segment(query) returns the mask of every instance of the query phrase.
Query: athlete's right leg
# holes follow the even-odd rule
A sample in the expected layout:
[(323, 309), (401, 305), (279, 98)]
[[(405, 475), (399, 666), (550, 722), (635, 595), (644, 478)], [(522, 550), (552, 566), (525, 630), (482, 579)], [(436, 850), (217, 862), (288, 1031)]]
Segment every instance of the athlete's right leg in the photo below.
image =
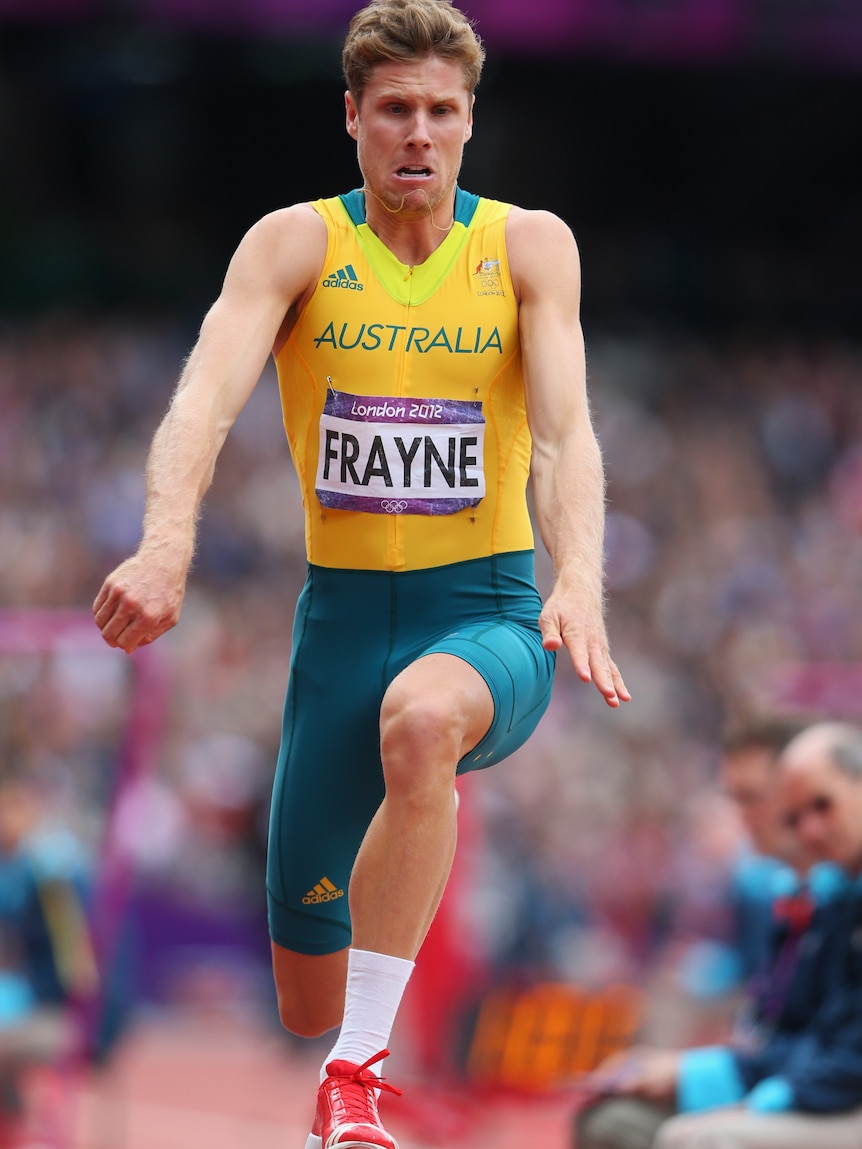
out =
[(373, 643), (375, 614), (369, 605), (368, 633), (354, 635), (349, 624), (358, 612), (357, 602), (370, 597), (376, 580), (361, 577), (353, 598), (351, 573), (311, 570), (297, 606), (290, 677), (285, 704), (282, 738), (273, 791), (267, 864), (267, 890), (272, 959), (280, 1019), (288, 1030), (302, 1036), (316, 1036), (340, 1025), (343, 1014), (351, 933), (347, 892), (355, 854), (385, 792), (378, 750), (378, 713), (384, 687), (382, 665), (388, 646)]
[(272, 942), (272, 963), (281, 1023), (291, 1032), (301, 1037), (316, 1037), (340, 1025), (343, 1016), (348, 955), (348, 948), (330, 954), (312, 955), (292, 951)]

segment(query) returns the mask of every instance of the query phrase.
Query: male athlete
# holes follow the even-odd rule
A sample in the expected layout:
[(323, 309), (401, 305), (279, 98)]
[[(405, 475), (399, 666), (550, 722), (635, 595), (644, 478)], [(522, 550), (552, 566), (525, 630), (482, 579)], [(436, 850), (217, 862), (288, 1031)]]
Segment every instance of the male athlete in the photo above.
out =
[[(396, 1147), (377, 1116), (377, 1092), (389, 1087), (369, 1068), (382, 1060), (404, 988), (445, 887), (456, 843), (455, 774), (497, 763), (526, 740), (549, 703), (555, 652), (566, 645), (577, 674), (615, 707), (630, 696), (610, 655), (603, 616), (603, 468), (588, 409), (579, 304), (579, 260), (572, 233), (558, 218), (474, 196), (456, 186), (484, 52), (468, 20), (446, 0), (375, 0), (353, 18), (344, 49), (347, 133), (356, 141), (363, 187), (346, 195), (278, 210), (256, 223), (240, 243), (150, 451), (143, 537), (139, 550), (107, 578), (93, 608), (107, 643), (130, 653), (177, 623), (194, 546), (196, 516), (222, 444), (272, 352), (277, 366), (287, 437), (303, 491), (309, 571), (297, 608), (281, 747), (273, 795), (267, 880), (274, 971), (282, 1022), (307, 1037), (342, 1025), (325, 1065), (309, 1147)], [(533, 580), (533, 540), (525, 493), (531, 464), (538, 526), (555, 565), (556, 584), (543, 607)]]

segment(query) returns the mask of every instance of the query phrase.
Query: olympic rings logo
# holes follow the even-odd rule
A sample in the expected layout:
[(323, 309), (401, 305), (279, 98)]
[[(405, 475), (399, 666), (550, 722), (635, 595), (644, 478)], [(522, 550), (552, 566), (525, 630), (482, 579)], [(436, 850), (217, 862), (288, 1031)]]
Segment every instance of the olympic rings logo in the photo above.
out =
[(408, 503), (404, 500), (382, 500), (381, 507), (385, 513), (396, 514), (402, 513), (407, 510)]

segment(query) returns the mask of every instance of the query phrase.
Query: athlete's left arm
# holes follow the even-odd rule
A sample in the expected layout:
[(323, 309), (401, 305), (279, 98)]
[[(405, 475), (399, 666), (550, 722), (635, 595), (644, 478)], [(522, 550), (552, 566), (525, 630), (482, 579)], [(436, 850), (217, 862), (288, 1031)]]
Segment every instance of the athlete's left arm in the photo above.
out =
[(557, 579), (539, 617), (545, 649), (556, 650), (566, 645), (579, 678), (594, 682), (610, 707), (631, 697), (610, 654), (604, 615), (603, 565), (605, 480), (602, 459), (590, 416), (587, 393), (584, 342), (579, 318), (580, 264), (576, 243), (570, 229), (554, 214), (512, 208), (507, 225), (507, 244), (510, 268), (519, 305), (519, 324), (524, 370), (528, 419), (533, 443), (532, 473), (538, 527), (554, 564)]

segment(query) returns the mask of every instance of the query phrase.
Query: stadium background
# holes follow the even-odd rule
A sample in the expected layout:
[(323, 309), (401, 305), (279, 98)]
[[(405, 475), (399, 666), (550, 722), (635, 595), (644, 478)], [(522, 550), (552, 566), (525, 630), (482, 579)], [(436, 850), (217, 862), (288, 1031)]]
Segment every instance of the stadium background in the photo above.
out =
[[(463, 785), (461, 858), (424, 983), (416, 988), (398, 1051), (403, 1066), (430, 1072), (436, 1088), (455, 1074), (492, 1099), (481, 1111), (434, 1102), (436, 1140), (484, 1143), (503, 1086), (546, 1095), (559, 1140), (566, 1112), (557, 1088), (627, 1030), (631, 991), (642, 992), (654, 1030), (667, 1040), (710, 1032), (734, 990), (725, 883), (742, 835), (714, 783), (722, 719), (752, 706), (858, 717), (862, 503), (862, 279), (862, 9), (850, 0), (477, 0), (467, 6), (490, 50), (462, 181), (469, 189), (560, 213), (581, 245), (590, 385), (609, 475), (608, 563), (612, 643), (635, 700), (612, 715), (562, 667), (551, 711), (533, 742), (509, 764)], [(145, 449), (237, 240), (258, 216), (285, 203), (356, 186), (353, 147), (343, 131), (339, 47), (353, 3), (249, 0), (240, 5), (189, 0), (0, 0), (0, 772), (35, 779), (46, 817), (75, 835), (108, 915), (121, 1032), (87, 1097), (123, 1097), (124, 1133), (88, 1132), (88, 1143), (132, 1149), (136, 1139), (219, 1138), (218, 1105), (234, 1096), (230, 1130), (249, 1144), (272, 1144), (289, 1121), (284, 1080), (307, 1080), (313, 1058), (276, 1034), (266, 957), (262, 880), (265, 815), (289, 653), (290, 614), (304, 566), (300, 513), (269, 371), (226, 448), (205, 511), (196, 570), (180, 627), (131, 668), (122, 656), (98, 649), (81, 622), (104, 574), (138, 540)], [(110, 805), (131, 715), (149, 753), (124, 767), (121, 801)], [(420, 1104), (403, 1133), (409, 1147), (429, 1119)], [(68, 1060), (56, 1089), (69, 1096)]]

